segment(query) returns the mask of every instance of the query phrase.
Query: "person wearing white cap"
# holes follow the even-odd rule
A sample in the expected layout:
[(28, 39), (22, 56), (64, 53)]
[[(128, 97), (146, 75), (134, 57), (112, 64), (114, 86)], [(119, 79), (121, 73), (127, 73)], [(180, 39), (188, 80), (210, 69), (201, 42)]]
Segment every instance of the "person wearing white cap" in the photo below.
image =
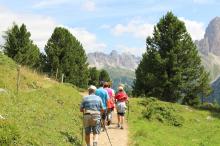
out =
[(85, 131), (85, 139), (87, 146), (90, 146), (90, 133), (93, 132), (93, 146), (97, 146), (98, 140), (98, 134), (100, 134), (100, 130), (101, 122), (100, 124), (101, 116), (101, 112), (103, 112), (103, 105), (102, 101), (100, 97), (95, 95), (96, 87), (92, 85), (88, 88), (88, 91), (89, 95), (84, 97), (80, 107), (80, 111), (84, 113), (83, 119)]

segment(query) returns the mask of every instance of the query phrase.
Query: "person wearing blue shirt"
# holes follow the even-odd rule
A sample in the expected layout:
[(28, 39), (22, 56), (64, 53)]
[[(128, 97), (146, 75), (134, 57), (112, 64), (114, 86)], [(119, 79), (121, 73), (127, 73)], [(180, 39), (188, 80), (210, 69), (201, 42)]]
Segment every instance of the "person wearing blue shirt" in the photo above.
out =
[(104, 127), (106, 124), (107, 110), (107, 103), (109, 99), (109, 96), (107, 91), (102, 87), (101, 87), (97, 89), (95, 93), (95, 95), (99, 96), (101, 98), (103, 105), (103, 109), (104, 111), (101, 115), (102, 121), (102, 126), (104, 131)]
[(91, 85), (88, 89), (89, 95), (84, 97), (80, 107), (80, 111), (83, 112), (83, 119), (85, 131), (85, 138), (87, 146), (90, 146), (90, 133), (93, 132), (93, 146), (97, 146), (98, 138), (98, 134), (100, 134), (100, 128), (101, 112), (103, 112), (103, 105), (102, 101), (99, 96), (97, 96), (95, 95), (96, 87)]

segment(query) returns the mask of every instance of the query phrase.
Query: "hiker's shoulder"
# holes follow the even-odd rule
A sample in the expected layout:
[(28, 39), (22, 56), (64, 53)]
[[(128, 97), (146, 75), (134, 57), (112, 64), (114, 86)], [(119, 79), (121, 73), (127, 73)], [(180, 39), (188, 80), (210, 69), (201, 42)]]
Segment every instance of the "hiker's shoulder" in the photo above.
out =
[(97, 93), (107, 93), (107, 91), (102, 87), (101, 87), (97, 89), (96, 92)]

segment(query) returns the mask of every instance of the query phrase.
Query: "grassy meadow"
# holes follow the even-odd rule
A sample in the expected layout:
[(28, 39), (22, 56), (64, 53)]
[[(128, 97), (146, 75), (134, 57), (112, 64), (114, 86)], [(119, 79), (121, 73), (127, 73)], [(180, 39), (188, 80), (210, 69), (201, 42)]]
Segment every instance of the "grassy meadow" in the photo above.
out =
[(162, 101), (140, 98), (134, 98), (130, 100), (129, 128), (130, 145), (135, 146), (220, 146), (220, 139), (219, 141), (220, 134), (220, 113), (211, 112), (203, 110), (198, 110), (190, 107), (177, 104), (162, 102)]
[[(68, 84), (61, 84), (43, 75), (40, 75), (31, 70), (21, 66), (21, 72), (19, 93), (17, 95), (16, 89), (17, 65), (10, 59), (4, 55), (0, 54), (0, 87), (6, 91), (4, 92), (0, 92), (0, 115), (4, 117), (8, 123), (15, 127), (17, 135), (17, 139), (10, 145), (33, 146), (61, 146), (80, 145), (81, 141), (81, 126), (82, 128), (81, 114), (79, 111), (79, 104), (81, 100), (81, 96), (77, 90)], [(1, 130), (2, 126), (4, 129), (4, 123), (3, 125), (0, 119), (0, 140), (5, 139), (5, 131)], [(13, 134), (12, 127), (8, 132), (9, 137)], [(0, 142), (0, 146), (5, 144)]]

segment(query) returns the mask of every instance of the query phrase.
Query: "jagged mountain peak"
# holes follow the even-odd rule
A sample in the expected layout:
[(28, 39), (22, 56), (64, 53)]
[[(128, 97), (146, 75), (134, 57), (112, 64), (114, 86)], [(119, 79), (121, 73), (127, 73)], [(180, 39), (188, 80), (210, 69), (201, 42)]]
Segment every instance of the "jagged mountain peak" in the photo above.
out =
[(196, 41), (196, 43), (199, 49), (202, 54), (208, 55), (208, 53), (213, 53), (215, 55), (220, 56), (220, 17), (215, 17), (215, 18), (211, 20), (207, 28), (206, 27), (206, 31), (203, 39), (199, 41)]
[(128, 53), (119, 53), (115, 50), (113, 50), (110, 54), (106, 54), (101, 52), (96, 52), (87, 54), (88, 58), (89, 65), (93, 67), (102, 68), (108, 67), (119, 68), (117, 67), (122, 68), (130, 70), (135, 70), (137, 67), (141, 59), (140, 57), (136, 57), (135, 55)]

